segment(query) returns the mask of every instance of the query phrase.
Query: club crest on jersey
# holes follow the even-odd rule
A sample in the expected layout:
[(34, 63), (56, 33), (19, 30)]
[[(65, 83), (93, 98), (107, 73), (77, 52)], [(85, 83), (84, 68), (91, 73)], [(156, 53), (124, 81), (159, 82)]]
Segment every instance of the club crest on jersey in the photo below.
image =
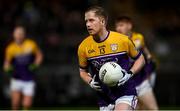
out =
[(118, 44), (111, 44), (110, 47), (111, 45), (111, 49), (114, 53), (115, 52), (118, 50)]

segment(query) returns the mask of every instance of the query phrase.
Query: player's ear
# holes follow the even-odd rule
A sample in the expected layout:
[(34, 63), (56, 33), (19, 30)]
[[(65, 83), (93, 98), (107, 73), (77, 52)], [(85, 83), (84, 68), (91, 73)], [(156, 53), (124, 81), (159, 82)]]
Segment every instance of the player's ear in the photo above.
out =
[(104, 23), (104, 19), (102, 19), (101, 22)]
[(132, 24), (129, 23), (128, 25), (128, 29), (130, 29), (131, 31), (132, 27)]
[(102, 24), (105, 24), (105, 19), (102, 18), (101, 21)]
[(133, 29), (133, 25), (131, 23), (130, 25), (130, 29)]

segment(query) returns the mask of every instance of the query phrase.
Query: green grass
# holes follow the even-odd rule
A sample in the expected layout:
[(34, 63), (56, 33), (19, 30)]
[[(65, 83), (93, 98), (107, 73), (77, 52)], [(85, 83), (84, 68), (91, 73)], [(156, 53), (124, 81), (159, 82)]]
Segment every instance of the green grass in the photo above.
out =
[[(33, 110), (99, 110), (99, 107), (78, 107), (80, 106), (76, 107), (72, 107), (70, 106), (68, 107), (47, 107), (49, 108), (41, 107), (35, 107), (31, 109)], [(160, 110), (180, 110), (180, 107), (177, 107), (174, 106), (170, 107), (160, 107)]]
[(48, 108), (44, 107), (35, 107), (31, 109), (33, 110), (99, 110), (99, 107), (78, 107), (80, 106), (76, 107), (72, 107), (70, 106), (68, 107), (46, 107)]
[[(74, 107), (71, 106), (67, 107), (69, 106), (63, 107), (65, 106), (61, 107), (34, 107), (30, 109), (33, 110), (99, 110), (99, 107), (93, 107), (95, 106), (89, 107), (84, 107), (76, 106), (78, 107), (72, 106)], [(167, 106), (163, 107), (160, 107), (160, 110), (180, 110), (180, 105), (179, 107), (175, 106), (165, 107)], [(8, 108), (5, 109), (8, 110)]]

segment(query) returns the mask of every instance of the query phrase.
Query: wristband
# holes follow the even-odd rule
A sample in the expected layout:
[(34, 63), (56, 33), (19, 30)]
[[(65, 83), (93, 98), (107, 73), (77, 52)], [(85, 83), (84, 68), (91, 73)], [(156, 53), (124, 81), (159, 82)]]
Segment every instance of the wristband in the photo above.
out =
[(132, 71), (130, 70), (126, 73), (133, 75), (134, 75)]

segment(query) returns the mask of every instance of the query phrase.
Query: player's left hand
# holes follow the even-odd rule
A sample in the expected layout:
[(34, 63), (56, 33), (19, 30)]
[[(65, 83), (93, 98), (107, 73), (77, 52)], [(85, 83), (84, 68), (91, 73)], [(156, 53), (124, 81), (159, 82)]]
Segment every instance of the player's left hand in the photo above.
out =
[(132, 71), (128, 71), (128, 73), (126, 70), (122, 70), (122, 72), (124, 76), (123, 78), (119, 80), (118, 85), (119, 86), (123, 85), (123, 84), (129, 80), (132, 76), (133, 75)]
[(38, 67), (38, 65), (36, 64), (30, 64), (29, 67), (30, 72), (31, 71), (35, 71)]

